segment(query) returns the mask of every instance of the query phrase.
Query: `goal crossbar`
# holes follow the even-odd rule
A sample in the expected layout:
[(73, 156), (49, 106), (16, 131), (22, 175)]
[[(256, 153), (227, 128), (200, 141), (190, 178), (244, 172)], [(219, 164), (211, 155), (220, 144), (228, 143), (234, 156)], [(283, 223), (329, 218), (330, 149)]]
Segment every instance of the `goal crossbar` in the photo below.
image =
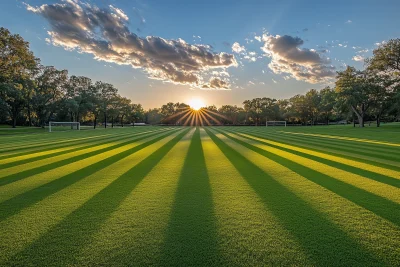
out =
[(285, 127), (287, 126), (287, 122), (285, 121), (266, 121), (266, 127), (271, 126), (285, 126)]
[(80, 131), (80, 122), (56, 122), (50, 121), (48, 125), (49, 125), (49, 132), (52, 132), (52, 125), (76, 125), (78, 131), (79, 129)]

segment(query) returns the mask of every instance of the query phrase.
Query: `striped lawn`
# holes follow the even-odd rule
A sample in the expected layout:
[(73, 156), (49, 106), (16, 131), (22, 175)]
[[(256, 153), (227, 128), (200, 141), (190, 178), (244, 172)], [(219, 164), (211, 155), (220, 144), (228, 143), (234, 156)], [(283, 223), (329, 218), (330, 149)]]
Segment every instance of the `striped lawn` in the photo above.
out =
[(136, 127), (132, 128), (9, 135), (0, 136), (0, 266), (127, 266), (174, 266), (214, 265), (234, 266), (286, 265), (312, 266), (400, 266), (400, 128), (384, 126), (380, 129), (374, 128), (359, 129), (345, 126), (335, 127)]

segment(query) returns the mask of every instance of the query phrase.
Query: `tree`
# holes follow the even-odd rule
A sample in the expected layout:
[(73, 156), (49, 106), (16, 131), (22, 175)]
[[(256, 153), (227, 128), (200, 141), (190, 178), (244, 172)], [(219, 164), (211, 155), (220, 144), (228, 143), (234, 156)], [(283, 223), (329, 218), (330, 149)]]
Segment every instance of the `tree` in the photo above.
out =
[(277, 120), (279, 117), (279, 106), (277, 105), (277, 101), (278, 100), (265, 97), (264, 96), (261, 100), (262, 117), (265, 118), (266, 122), (268, 120)]
[(111, 103), (112, 99), (117, 95), (117, 91), (118, 91), (113, 85), (99, 81), (95, 83), (95, 86), (98, 93), (98, 103), (100, 108), (104, 115), (104, 123), (105, 129), (107, 126), (107, 113)]
[(308, 119), (310, 116), (310, 110), (306, 101), (306, 97), (303, 95), (298, 94), (289, 99), (290, 103), (290, 106), (291, 114), (295, 120), (300, 121), (305, 124), (307, 124)]
[(320, 95), (317, 90), (313, 89), (310, 89), (305, 95), (305, 100), (304, 98), (305, 103), (308, 108), (308, 117), (309, 115), (311, 121), (311, 125), (315, 125), (315, 123), (318, 119), (318, 117), (320, 110), (320, 105), (321, 99)]
[(321, 98), (319, 109), (321, 113), (321, 116), (323, 116), (327, 125), (329, 125), (329, 121), (334, 112), (334, 108), (336, 100), (336, 94), (334, 89), (332, 89), (328, 86), (319, 92), (320, 96), (320, 100)]
[(145, 112), (141, 104), (131, 104), (131, 108), (130, 119), (133, 123), (136, 122), (143, 122), (145, 119)]
[(32, 78), (37, 71), (39, 61), (29, 49), (29, 43), (25, 41), (22, 37), (17, 34), (13, 35), (10, 31), (2, 27), (0, 29), (0, 95), (11, 118), (13, 127), (16, 128), (16, 120), (22, 109), (25, 107), (33, 89), (34, 84)]
[(129, 117), (130, 117), (131, 113), (133, 112), (131, 104), (131, 100), (127, 98), (123, 97), (122, 96), (119, 100), (119, 110), (121, 118), (120, 117), (121, 125), (123, 128), (124, 126), (124, 118)]
[[(43, 127), (44, 127), (46, 121), (50, 116), (56, 109), (56, 104), (61, 100), (63, 96), (63, 92), (67, 84), (68, 78), (68, 73), (65, 69), (60, 71), (53, 67), (44, 67), (42, 66), (40, 70), (40, 74), (35, 78), (36, 84), (33, 96), (31, 101), (33, 109), (35, 112), (38, 119), (38, 124)], [(28, 103), (28, 107), (30, 108), (30, 103)], [(30, 117), (30, 113), (28, 116)]]
[(150, 109), (146, 112), (145, 113), (145, 117), (146, 123), (151, 124), (156, 124), (160, 123), (162, 118), (161, 109), (157, 108), (153, 108), (155, 109)]
[(169, 124), (170, 123), (174, 124), (175, 120), (175, 116), (174, 118), (173, 116), (176, 112), (177, 109), (175, 104), (173, 102), (169, 102), (169, 103), (162, 105), (160, 112), (162, 116), (162, 122), (165, 123)]
[(356, 116), (358, 117), (359, 127), (364, 127), (364, 119), (367, 111), (371, 106), (372, 101), (371, 94), (371, 85), (369, 82), (365, 71), (358, 71), (353, 67), (348, 66), (346, 70), (338, 72), (336, 84), (336, 92), (338, 95), (338, 99), (342, 105), (349, 106)]
[(373, 96), (374, 100), (373, 109), (373, 113), (376, 115), (377, 125), (379, 128), (381, 115), (386, 111), (396, 109), (399, 114), (400, 110), (400, 39), (392, 39), (381, 45), (373, 51), (373, 56), (366, 60), (368, 74), (371, 80), (373, 80), (376, 86)]

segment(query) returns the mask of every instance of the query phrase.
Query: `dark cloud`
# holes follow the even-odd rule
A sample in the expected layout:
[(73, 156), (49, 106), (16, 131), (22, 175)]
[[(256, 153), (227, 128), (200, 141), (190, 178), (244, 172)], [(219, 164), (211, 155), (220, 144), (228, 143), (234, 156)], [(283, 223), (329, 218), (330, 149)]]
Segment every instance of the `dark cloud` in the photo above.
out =
[(336, 76), (335, 67), (329, 65), (330, 61), (326, 58), (323, 58), (315, 49), (299, 48), (305, 43), (300, 37), (294, 37), (286, 35), (282, 36), (264, 35), (263, 37), (264, 45), (262, 49), (271, 60), (268, 67), (275, 73), (287, 73), (297, 80), (303, 80), (312, 83), (324, 82)]
[(170, 40), (155, 36), (140, 37), (130, 31), (127, 26), (128, 16), (121, 10), (110, 5), (108, 9), (101, 9), (95, 6), (73, 0), (67, 0), (61, 4), (44, 5), (37, 7), (26, 5), (28, 10), (40, 15), (49, 22), (51, 29), (48, 33), (50, 37), (48, 41), (57, 46), (61, 46), (68, 50), (77, 50), (81, 52), (93, 54), (96, 59), (119, 64), (130, 65), (135, 68), (143, 68), (148, 74), (150, 78), (181, 84), (188, 84), (192, 86), (201, 88), (203, 84), (208, 83), (203, 81), (204, 73), (212, 69), (223, 69), (237, 65), (234, 55), (226, 53), (214, 53), (208, 45), (193, 45), (186, 43), (183, 39)]
[(305, 28), (301, 31), (306, 32), (310, 29), (306, 28)]

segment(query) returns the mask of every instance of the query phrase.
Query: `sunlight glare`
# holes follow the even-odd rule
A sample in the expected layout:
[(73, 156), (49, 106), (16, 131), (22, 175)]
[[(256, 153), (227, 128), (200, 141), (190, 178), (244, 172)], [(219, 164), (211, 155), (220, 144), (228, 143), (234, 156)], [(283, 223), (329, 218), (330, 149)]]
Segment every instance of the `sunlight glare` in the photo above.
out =
[(197, 98), (194, 98), (189, 101), (189, 103), (190, 107), (194, 110), (198, 111), (199, 110), (206, 105), (204, 103), (201, 99)]

